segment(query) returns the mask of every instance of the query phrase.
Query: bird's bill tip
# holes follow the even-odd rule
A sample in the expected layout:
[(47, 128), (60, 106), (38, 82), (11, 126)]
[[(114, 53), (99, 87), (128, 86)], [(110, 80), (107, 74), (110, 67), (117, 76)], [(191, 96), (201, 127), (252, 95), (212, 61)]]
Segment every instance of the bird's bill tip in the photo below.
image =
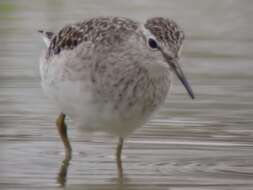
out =
[(193, 91), (189, 83), (182, 70), (180, 66), (177, 62), (173, 62), (171, 63), (172, 67), (172, 68), (175, 73), (185, 88), (191, 98), (191, 99), (195, 99), (195, 96)]

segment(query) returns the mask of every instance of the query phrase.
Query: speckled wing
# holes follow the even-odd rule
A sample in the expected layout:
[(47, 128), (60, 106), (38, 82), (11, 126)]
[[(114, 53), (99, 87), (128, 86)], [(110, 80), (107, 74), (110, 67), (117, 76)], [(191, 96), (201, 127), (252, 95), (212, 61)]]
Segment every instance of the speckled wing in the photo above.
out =
[(76, 48), (80, 44), (86, 42), (90, 42), (95, 45), (104, 45), (108, 46), (113, 45), (118, 42), (119, 43), (127, 39), (131, 34), (134, 31), (138, 28), (138, 24), (130, 19), (125, 18), (113, 17), (98, 17), (80, 22), (75, 24), (69, 25), (60, 30), (53, 38), (48, 49), (47, 56), (49, 58), (55, 55), (59, 54), (64, 50), (72, 50)]

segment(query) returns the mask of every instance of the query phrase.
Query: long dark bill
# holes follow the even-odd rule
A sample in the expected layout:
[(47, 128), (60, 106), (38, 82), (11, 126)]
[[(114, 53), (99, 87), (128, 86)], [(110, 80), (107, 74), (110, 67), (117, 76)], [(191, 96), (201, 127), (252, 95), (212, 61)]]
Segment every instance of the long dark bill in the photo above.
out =
[(177, 59), (174, 59), (170, 57), (165, 53), (162, 50), (162, 53), (168, 63), (172, 69), (175, 73), (176, 75), (184, 86), (188, 93), (191, 98), (194, 99), (195, 97), (192, 89), (183, 72), (178, 62), (177, 63)]

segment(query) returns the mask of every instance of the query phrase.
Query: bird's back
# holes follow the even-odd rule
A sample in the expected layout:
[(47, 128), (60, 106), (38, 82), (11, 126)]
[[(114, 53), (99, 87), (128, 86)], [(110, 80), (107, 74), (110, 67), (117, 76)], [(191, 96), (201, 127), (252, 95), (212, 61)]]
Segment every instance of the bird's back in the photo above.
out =
[(128, 38), (138, 27), (138, 23), (131, 20), (127, 18), (117, 17), (98, 17), (96, 18), (88, 19), (81, 22), (66, 26), (62, 29), (53, 37), (48, 50), (48, 57), (60, 54), (64, 50), (70, 50), (76, 48), (79, 44), (84, 43), (90, 43), (101, 46), (102, 45), (107, 46), (115, 45), (115, 43), (120, 43)]

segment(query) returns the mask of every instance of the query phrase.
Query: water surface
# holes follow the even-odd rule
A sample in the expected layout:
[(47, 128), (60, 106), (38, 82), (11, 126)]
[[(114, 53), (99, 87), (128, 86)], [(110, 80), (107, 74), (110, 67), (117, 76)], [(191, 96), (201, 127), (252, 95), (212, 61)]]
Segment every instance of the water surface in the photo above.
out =
[(228, 189), (241, 190), (248, 190), (253, 189), (253, 85), (253, 39), (252, 12), (253, 2), (249, 0), (236, 1), (232, 0), (180, 0), (176, 1), (168, 0), (109, 1), (89, 0), (82, 1), (38, 0), (34, 1), (16, 0), (1, 0), (0, 5), (0, 163), (0, 189), (62, 189), (58, 176), (62, 171), (63, 148), (57, 133), (54, 122), (58, 113), (54, 106), (47, 100), (41, 91), (38, 68), (38, 57), (44, 46), (36, 31), (40, 29), (56, 31), (66, 23), (77, 21), (82, 18), (103, 15), (117, 15), (130, 17), (142, 21), (151, 16), (164, 16), (174, 18), (184, 29), (187, 36), (181, 62), (196, 94), (196, 100), (190, 100), (180, 83), (175, 80), (172, 92), (163, 108), (145, 127), (139, 130), (128, 139), (124, 151), (123, 161), (125, 177), (121, 186), (117, 178), (117, 170), (114, 155), (116, 140), (107, 135), (81, 137), (69, 122), (69, 133), (74, 150), (73, 158), (68, 168), (65, 189), (81, 190), (111, 190), (118, 189), (141, 190), (218, 190)]

